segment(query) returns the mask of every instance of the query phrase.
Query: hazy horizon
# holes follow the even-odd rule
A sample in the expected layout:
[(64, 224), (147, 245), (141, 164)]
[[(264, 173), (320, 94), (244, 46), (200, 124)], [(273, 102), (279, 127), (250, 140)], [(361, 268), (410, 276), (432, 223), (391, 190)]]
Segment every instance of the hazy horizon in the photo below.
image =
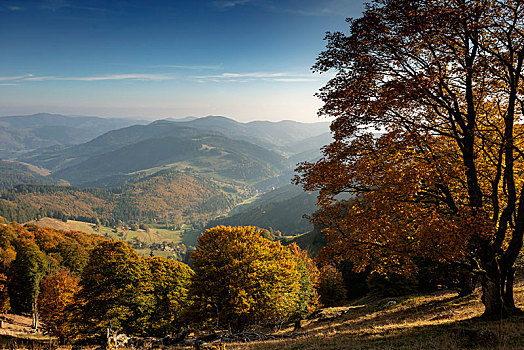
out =
[(232, 117), (225, 115), (216, 115), (216, 114), (196, 116), (192, 115), (180, 116), (158, 116), (144, 117), (116, 116), (106, 115), (108, 116), (96, 115), (64, 114), (60, 113), (40, 112), (35, 113), (21, 114), (0, 115), (0, 118), (19, 117), (26, 117), (36, 115), (54, 115), (75, 118), (89, 117), (109, 119), (124, 119), (140, 121), (146, 121), (151, 122), (170, 119), (173, 120), (182, 120), (190, 118), (197, 119), (211, 117), (222, 117), (230, 119), (240, 123), (261, 122), (267, 122), (276, 123), (289, 121), (309, 124), (320, 123), (330, 123), (332, 119), (325, 117), (320, 117), (316, 120), (306, 121), (302, 121), (290, 119), (273, 120), (261, 119), (238, 120)]
[(322, 103), (313, 95), (329, 80), (329, 75), (313, 74), (310, 69), (326, 43), (322, 40), (326, 31), (347, 30), (345, 18), (359, 16), (364, 8), (362, 0), (296, 1), (253, 0), (157, 1), (153, 2), (56, 0), (29, 1), (9, 0), (0, 4), (0, 43), (4, 49), (0, 61), (0, 115), (23, 115), (39, 113), (146, 119), (180, 118), (191, 116), (223, 115), (241, 122), (256, 120), (293, 120), (305, 122), (327, 121), (315, 114)]

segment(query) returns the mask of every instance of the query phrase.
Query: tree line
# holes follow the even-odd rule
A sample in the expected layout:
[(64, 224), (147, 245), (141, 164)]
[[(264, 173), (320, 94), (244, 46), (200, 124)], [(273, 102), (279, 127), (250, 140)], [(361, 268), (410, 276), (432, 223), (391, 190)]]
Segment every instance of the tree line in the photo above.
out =
[(65, 341), (91, 340), (100, 341), (105, 337), (108, 328), (134, 336), (163, 336), (175, 334), (183, 329), (202, 331), (224, 329), (240, 331), (256, 325), (276, 326), (293, 322), (297, 324), (320, 305), (318, 290), (322, 276), (312, 259), (296, 245), (286, 246), (263, 237), (268, 233), (253, 227), (231, 227), (219, 226), (208, 230), (200, 236), (198, 246), (192, 257), (192, 268), (184, 263), (161, 257), (142, 257), (130, 246), (124, 242), (105, 239), (99, 236), (12, 223), (0, 225), (0, 254), (2, 261), (0, 276), (0, 299), (3, 312), (38, 315), (46, 331)]

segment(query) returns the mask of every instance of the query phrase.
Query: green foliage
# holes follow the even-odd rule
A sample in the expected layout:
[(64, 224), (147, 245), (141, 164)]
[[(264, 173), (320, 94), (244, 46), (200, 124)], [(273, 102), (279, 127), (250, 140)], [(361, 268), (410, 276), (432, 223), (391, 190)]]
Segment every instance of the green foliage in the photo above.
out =
[(314, 262), (308, 255), (308, 252), (301, 249), (297, 244), (294, 243), (289, 246), (289, 248), (297, 264), (297, 270), (300, 275), (300, 287), (298, 295), (298, 299), (292, 316), (297, 320), (301, 319), (313, 312), (319, 305), (319, 297), (316, 289), (319, 281), (319, 271)]
[(224, 327), (240, 331), (256, 323), (271, 324), (287, 319), (297, 310), (297, 304), (300, 299), (301, 275), (297, 268), (297, 261), (290, 252), (278, 242), (272, 242), (262, 237), (255, 227), (230, 227), (220, 226), (208, 230), (199, 238), (198, 247), (192, 256), (195, 273), (191, 287), (191, 295), (193, 300), (192, 313), (196, 322), (205, 327)]
[(318, 291), (320, 298), (321, 303), (325, 306), (335, 306), (339, 305), (345, 301), (347, 292), (344, 285), (344, 281), (341, 272), (335, 267), (331, 265), (327, 265), (320, 269), (320, 276), (318, 286)]
[(11, 309), (16, 313), (29, 312), (32, 310), (33, 304), (38, 298), (40, 282), (44, 276), (47, 268), (48, 261), (45, 255), (33, 241), (25, 239), (21, 239), (16, 242), (17, 248), (16, 258), (13, 262), (10, 269), (10, 284), (9, 293)]
[(155, 301), (153, 293), (152, 275), (146, 262), (126, 243), (114, 241), (104, 241), (91, 251), (88, 265), (83, 271), (79, 285), (81, 289), (75, 296), (76, 308), (73, 313), (72, 321), (75, 325), (69, 337), (88, 336), (102, 337), (110, 323), (114, 329), (133, 335), (147, 335), (148, 321), (154, 309)]
[(63, 219), (63, 214), (59, 211), (51, 210), (43, 208), (38, 208), (29, 204), (22, 202), (17, 203), (9, 201), (4, 199), (0, 199), (0, 214), (6, 221), (11, 222), (19, 222), (21, 223), (47, 216)]
[(187, 265), (177, 261), (160, 257), (151, 257), (146, 260), (151, 273), (155, 303), (154, 310), (149, 321), (150, 325), (147, 335), (161, 337), (172, 333), (183, 326), (181, 318), (184, 310), (188, 306), (187, 298), (189, 285), (193, 272)]

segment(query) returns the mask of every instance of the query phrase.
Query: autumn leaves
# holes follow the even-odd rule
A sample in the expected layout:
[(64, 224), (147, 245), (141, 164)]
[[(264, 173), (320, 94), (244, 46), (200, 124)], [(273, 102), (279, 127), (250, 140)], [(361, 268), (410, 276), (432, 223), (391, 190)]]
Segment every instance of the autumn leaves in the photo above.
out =
[[(415, 268), (413, 258), (424, 257), (466, 268), (480, 277), (486, 316), (495, 317), (516, 312), (513, 296), (514, 264), (522, 246), (524, 232), (523, 149), (523, 118), (524, 5), (521, 1), (379, 0), (372, 2), (361, 18), (350, 20), (349, 34), (329, 33), (327, 48), (318, 58), (314, 69), (321, 72), (334, 70), (336, 74), (318, 94), (325, 104), (319, 114), (335, 117), (331, 127), (335, 141), (324, 148), (324, 157), (315, 163), (304, 163), (297, 168), (300, 176), (295, 179), (307, 190), (320, 190), (319, 210), (314, 220), (325, 227), (332, 256), (350, 258), (357, 267), (370, 266), (379, 273), (411, 273)], [(368, 132), (371, 128), (383, 131), (378, 136)], [(354, 197), (349, 202), (343, 195), (350, 192)]]
[(262, 236), (264, 232), (253, 227), (217, 227), (209, 230), (200, 237), (198, 247), (193, 255), (194, 271), (187, 265), (177, 261), (160, 257), (142, 257), (125, 242), (102, 239), (96, 236), (14, 224), (0, 226), (0, 253), (3, 258), (2, 276), (0, 293), (4, 311), (33, 312), (38, 311), (45, 330), (63, 340), (102, 339), (109, 325), (116, 331), (136, 336), (165, 336), (189, 328), (196, 331), (215, 329), (243, 330), (254, 325), (270, 326), (302, 319), (318, 306), (316, 286), (320, 274), (313, 262), (297, 245), (285, 247)]

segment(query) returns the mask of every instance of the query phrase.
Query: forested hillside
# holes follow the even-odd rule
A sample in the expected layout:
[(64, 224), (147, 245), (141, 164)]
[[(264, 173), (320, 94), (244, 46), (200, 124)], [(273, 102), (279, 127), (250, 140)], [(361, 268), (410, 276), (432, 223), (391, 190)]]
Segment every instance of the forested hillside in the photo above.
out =
[[(89, 142), (66, 148), (37, 150), (24, 156), (23, 161), (51, 170), (53, 178), (64, 179), (78, 186), (109, 184), (113, 186), (123, 184), (127, 177), (139, 172), (153, 173), (162, 169), (170, 168), (195, 172), (220, 179), (227, 179), (248, 184), (252, 184), (273, 178), (292, 169), (295, 164), (278, 154), (254, 143), (253, 129), (229, 119), (200, 118), (205, 120), (199, 123), (200, 129), (187, 126), (201, 119), (190, 122), (157, 121), (147, 125), (137, 125), (109, 132)], [(246, 133), (229, 137), (204, 127), (210, 119), (223, 125), (217, 130), (231, 130), (226, 127), (230, 124), (236, 125), (242, 130), (247, 129)]]
[[(199, 176), (170, 171), (162, 171), (153, 175), (142, 177), (135, 183), (109, 189), (103, 189), (91, 188), (83, 189), (65, 186), (33, 185), (20, 185), (8, 191), (4, 191), (2, 198), (12, 203), (18, 208), (35, 208), (41, 208), (47, 213), (51, 213), (56, 217), (74, 219), (114, 226), (120, 221), (128, 223), (139, 222), (168, 221), (173, 224), (180, 225), (184, 223), (208, 220), (231, 209), (237, 202), (249, 195), (249, 191), (224, 183)], [(4, 212), (7, 220), (15, 220), (17, 217), (10, 217), (8, 212)]]
[(315, 211), (316, 205), (316, 194), (304, 192), (301, 188), (293, 185), (287, 185), (282, 187), (268, 192), (260, 196), (254, 201), (250, 203), (236, 208), (226, 217), (216, 219), (209, 222), (206, 227), (210, 228), (218, 225), (233, 226), (238, 226), (253, 225), (258, 227), (275, 231), (280, 231), (280, 234), (285, 236), (308, 232), (313, 228), (305, 215), (310, 215)]
[(128, 174), (146, 170), (155, 171), (163, 167), (205, 173), (211, 176), (216, 174), (219, 178), (236, 180), (248, 183), (253, 183), (273, 177), (289, 167), (283, 157), (252, 144), (242, 141), (232, 140), (222, 136), (202, 135), (186, 135), (185, 133), (175, 137), (171, 136), (146, 140), (97, 156), (92, 157), (76, 165), (62, 169), (53, 173), (53, 177), (66, 179), (72, 183), (80, 185), (88, 181), (92, 181), (113, 175)]
[(24, 163), (13, 161), (0, 160), (0, 190), (7, 190), (18, 184), (37, 184), (42, 185), (46, 184), (53, 185), (59, 185), (57, 184), (67, 185), (68, 183), (63, 180), (59, 180), (49, 176), (49, 172), (45, 169), (40, 169), (32, 165)]

